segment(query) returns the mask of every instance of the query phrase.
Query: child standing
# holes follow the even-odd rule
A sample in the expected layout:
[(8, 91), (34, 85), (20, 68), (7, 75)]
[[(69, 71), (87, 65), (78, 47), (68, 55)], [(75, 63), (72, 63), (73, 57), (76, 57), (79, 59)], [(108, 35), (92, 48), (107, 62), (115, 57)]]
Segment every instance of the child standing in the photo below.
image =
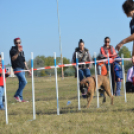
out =
[[(116, 60), (114, 68), (115, 74), (116, 87), (115, 96), (122, 96), (120, 95), (121, 85), (123, 77), (121, 65), (121, 60), (117, 61)], [(118, 58), (120, 58), (119, 56)]]
[[(0, 56), (0, 110), (5, 110), (3, 102), (4, 89), (3, 78), (2, 73), (2, 69), (1, 58), (1, 54)], [(5, 73), (7, 78), (10, 74), (11, 73), (6, 73), (6, 69), (5, 68)]]

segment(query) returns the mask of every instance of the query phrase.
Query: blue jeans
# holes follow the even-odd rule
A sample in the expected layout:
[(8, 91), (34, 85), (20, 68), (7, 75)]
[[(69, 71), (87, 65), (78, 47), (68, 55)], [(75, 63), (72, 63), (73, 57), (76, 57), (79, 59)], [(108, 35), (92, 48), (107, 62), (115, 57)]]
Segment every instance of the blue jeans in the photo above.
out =
[[(14, 96), (17, 97), (18, 96), (22, 101), (23, 99), (23, 90), (27, 83), (25, 76), (25, 72), (22, 72), (14, 74), (17, 76), (19, 81), (19, 85), (18, 89), (15, 94)], [(24, 70), (25, 69), (17, 68), (13, 70), (16, 71)]]
[(0, 86), (0, 109), (4, 108), (3, 99), (4, 91), (4, 87)]
[(90, 77), (91, 76), (90, 71), (89, 69), (80, 69), (79, 72), (79, 78), (81, 82), (84, 78), (84, 75), (86, 77)]
[(116, 90), (115, 94), (116, 96), (120, 96), (121, 84), (121, 82), (116, 82)]

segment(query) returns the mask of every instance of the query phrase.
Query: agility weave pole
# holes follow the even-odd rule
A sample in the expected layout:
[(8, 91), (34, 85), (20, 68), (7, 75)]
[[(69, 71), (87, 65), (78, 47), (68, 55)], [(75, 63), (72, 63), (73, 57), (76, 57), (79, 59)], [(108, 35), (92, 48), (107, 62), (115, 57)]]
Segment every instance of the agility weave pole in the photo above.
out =
[(94, 52), (94, 58), (95, 68), (95, 72), (96, 84), (96, 89), (97, 101), (97, 108), (99, 108), (99, 92), (98, 89), (99, 91), (98, 86), (98, 80), (97, 71), (97, 67), (96, 56), (96, 52)]
[(33, 66), (34, 68), (33, 59), (33, 52), (31, 52), (31, 64), (32, 78), (32, 94), (33, 108), (33, 120), (37, 119), (36, 118), (36, 114), (35, 103), (35, 93), (34, 80), (34, 75)]
[(1, 52), (2, 60), (2, 72), (3, 76), (2, 74), (3, 78), (4, 86), (5, 100), (5, 112), (6, 120), (6, 124), (8, 124), (8, 113), (7, 104), (7, 100), (6, 87), (5, 75), (5, 71), (4, 60), (4, 52)]
[(77, 89), (78, 103), (78, 110), (82, 109), (81, 108), (80, 103), (80, 88), (79, 85), (80, 87), (79, 76), (79, 63), (78, 65), (79, 62), (78, 57), (78, 53), (76, 51), (76, 61), (77, 75)]
[(109, 78), (111, 91), (111, 92), (113, 96), (113, 89), (112, 85), (111, 72), (111, 68), (109, 58), (109, 54), (107, 52), (108, 62), (108, 66), (109, 72), (108, 70), (109, 74)]
[(124, 92), (125, 102), (127, 102), (126, 93), (125, 78), (125, 73), (124, 60), (124, 55), (123, 54), (121, 55), (122, 59), (122, 67), (123, 79), (123, 84)]
[(57, 75), (57, 71), (56, 58), (56, 52), (54, 52), (54, 58), (55, 72), (55, 78), (56, 86), (56, 90), (57, 104), (57, 115), (60, 115), (59, 103), (58, 90), (58, 86)]

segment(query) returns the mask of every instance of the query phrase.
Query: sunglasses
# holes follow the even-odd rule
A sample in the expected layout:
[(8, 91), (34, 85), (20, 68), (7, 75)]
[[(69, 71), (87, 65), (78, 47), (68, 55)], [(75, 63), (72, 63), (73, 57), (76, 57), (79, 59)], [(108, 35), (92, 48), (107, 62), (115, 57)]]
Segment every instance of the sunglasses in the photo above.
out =
[(111, 43), (109, 41), (105, 41), (105, 43)]
[(21, 42), (17, 42), (14, 44), (21, 44)]

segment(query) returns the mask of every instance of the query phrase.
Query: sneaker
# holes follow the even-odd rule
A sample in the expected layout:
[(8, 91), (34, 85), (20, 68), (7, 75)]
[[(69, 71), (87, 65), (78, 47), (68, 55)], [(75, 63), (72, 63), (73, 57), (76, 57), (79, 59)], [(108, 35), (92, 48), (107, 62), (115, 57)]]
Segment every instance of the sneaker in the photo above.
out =
[(21, 100), (21, 102), (28, 102), (30, 101)]
[(18, 96), (14, 96), (15, 100), (19, 102), (21, 102), (20, 98)]

